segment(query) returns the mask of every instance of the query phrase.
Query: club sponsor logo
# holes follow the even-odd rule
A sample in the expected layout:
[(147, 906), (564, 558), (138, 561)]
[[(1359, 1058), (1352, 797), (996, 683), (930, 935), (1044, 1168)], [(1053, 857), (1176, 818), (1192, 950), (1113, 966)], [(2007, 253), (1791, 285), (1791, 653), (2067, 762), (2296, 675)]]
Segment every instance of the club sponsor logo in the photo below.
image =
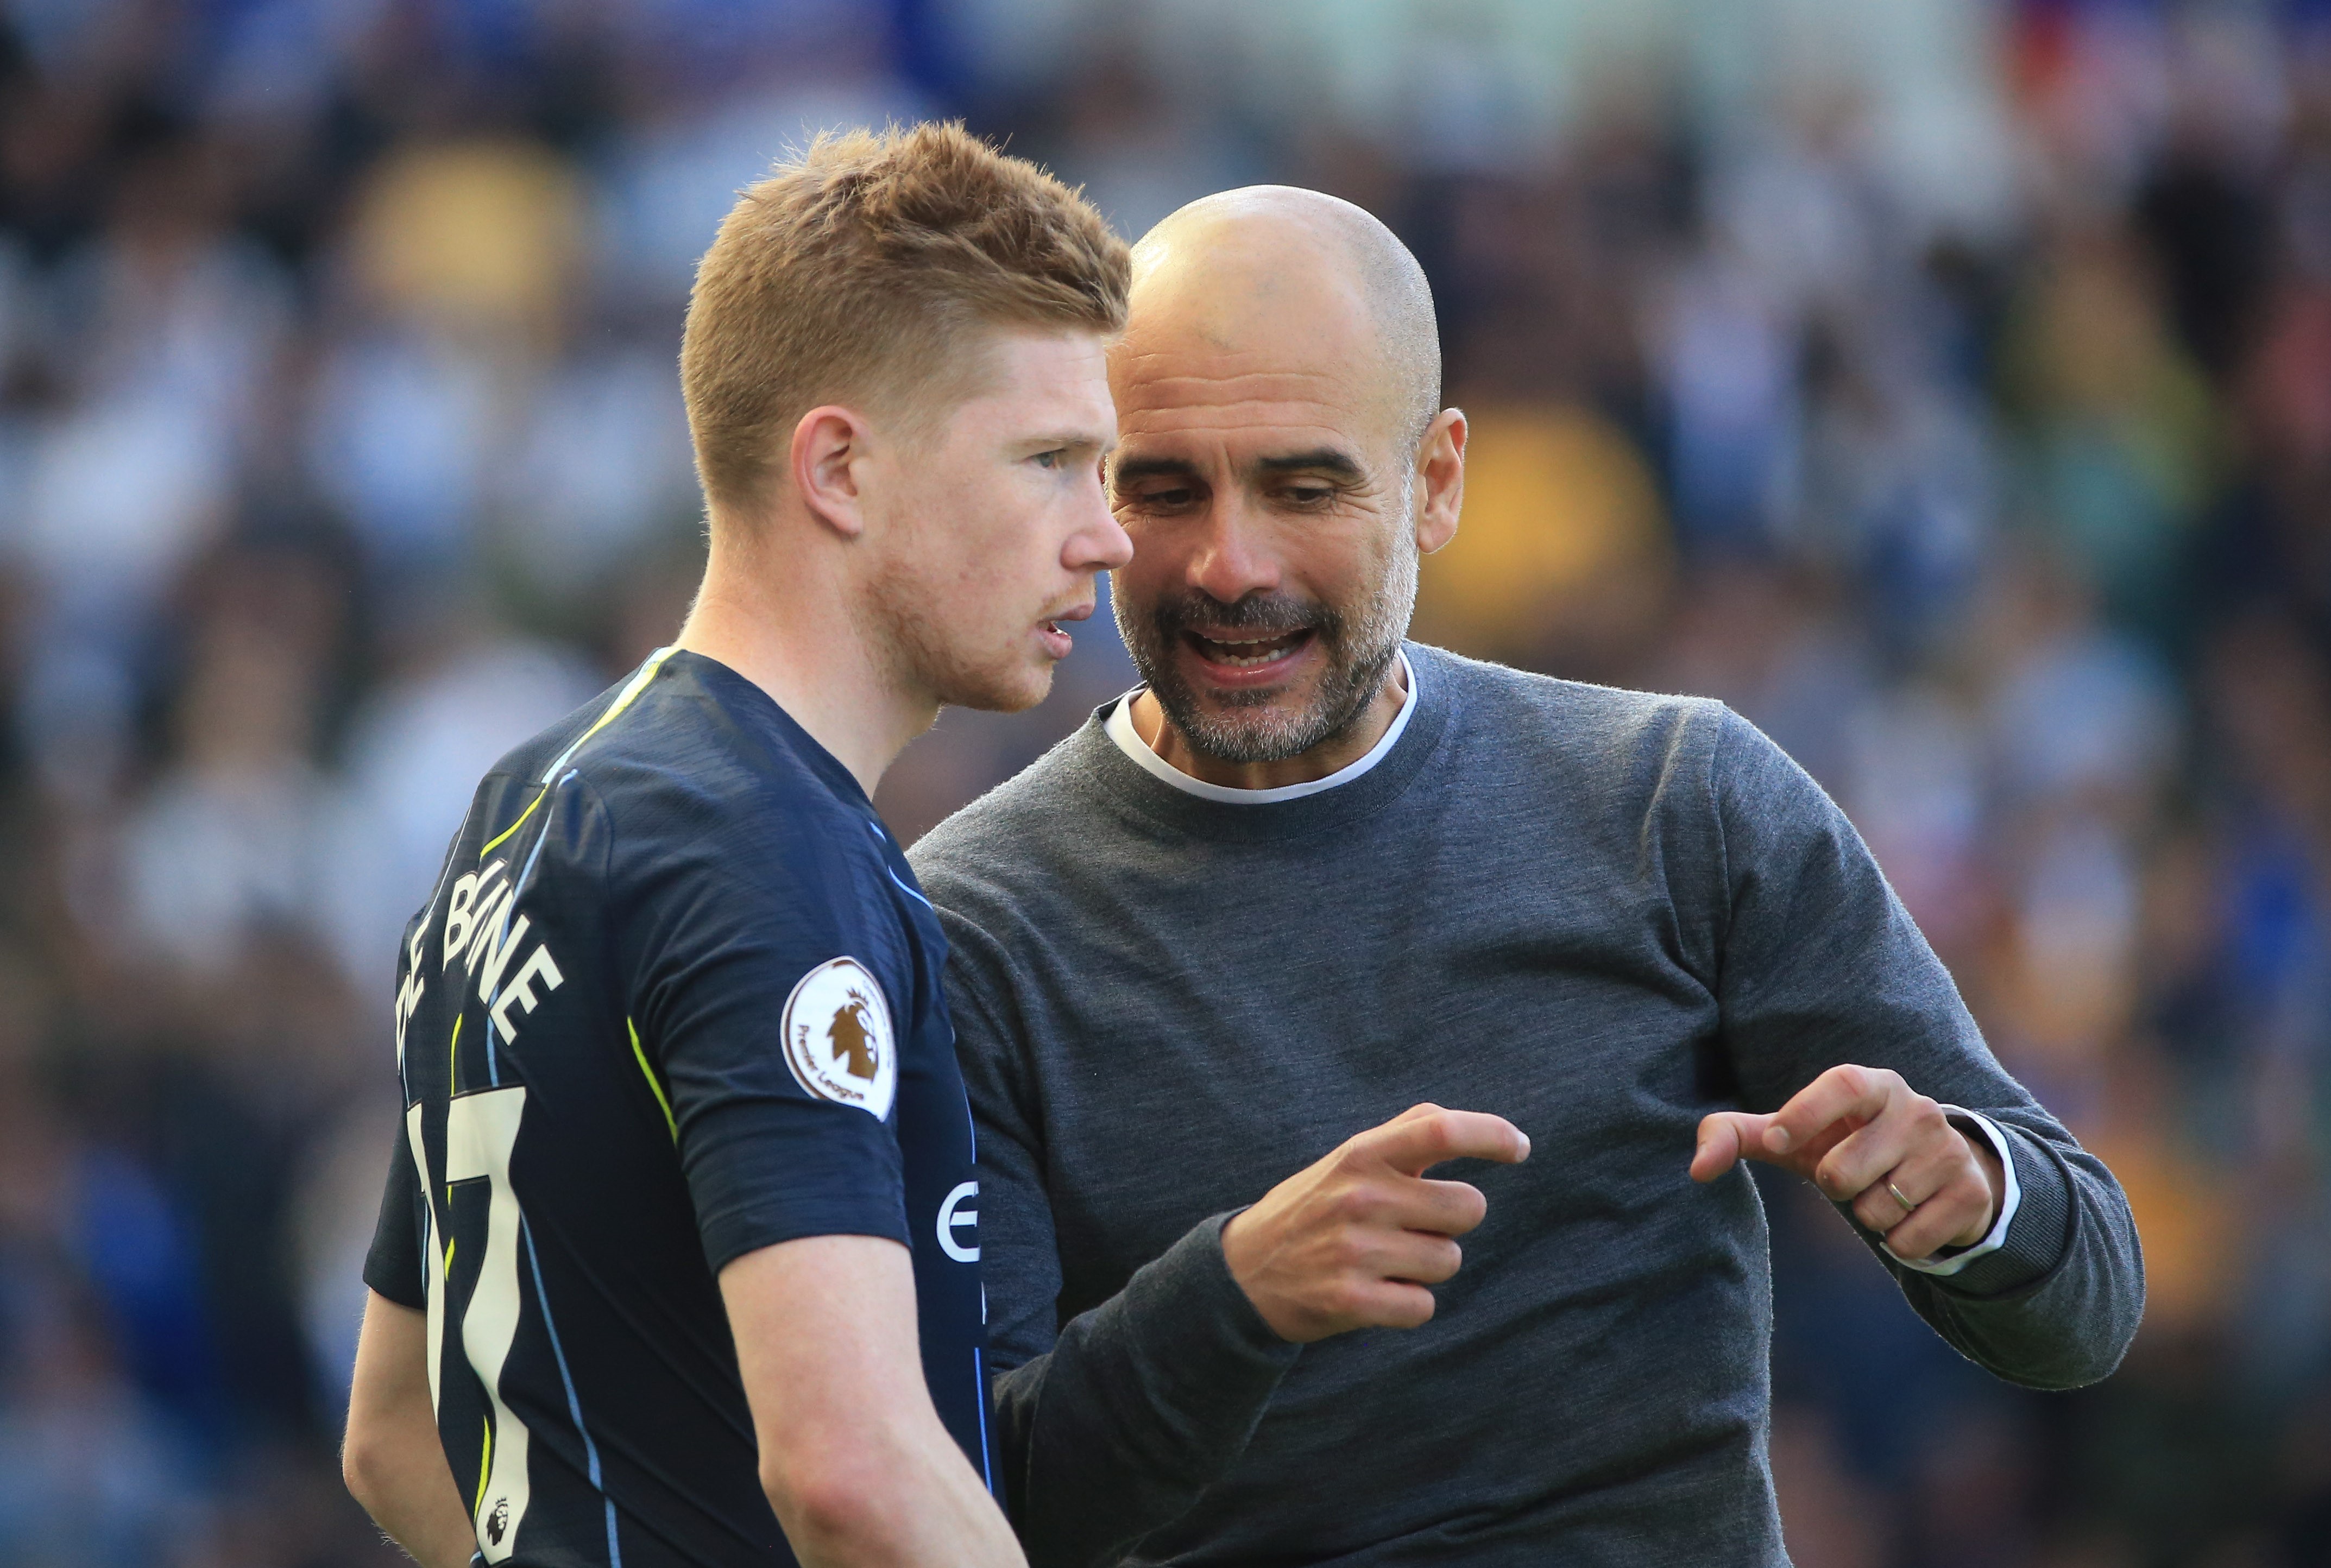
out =
[(938, 1212), (937, 1221), (937, 1239), (944, 1255), (959, 1263), (975, 1263), (981, 1258), (977, 1237), (977, 1183), (975, 1180), (961, 1183), (949, 1193)]
[(821, 965), (804, 976), (789, 996), (782, 1017), (786, 1065), (804, 1090), (815, 1097), (863, 1109), (879, 1119), (887, 1118), (894, 1097), (897, 1071), (895, 1033), (882, 989), (869, 971), (856, 959), (842, 955)]

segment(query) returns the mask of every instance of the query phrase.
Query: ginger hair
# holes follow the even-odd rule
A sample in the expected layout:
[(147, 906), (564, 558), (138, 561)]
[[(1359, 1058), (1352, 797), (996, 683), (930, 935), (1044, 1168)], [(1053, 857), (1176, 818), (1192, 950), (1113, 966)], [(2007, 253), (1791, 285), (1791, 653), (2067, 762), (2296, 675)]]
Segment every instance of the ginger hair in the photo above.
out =
[(1110, 337), (1123, 329), (1129, 280), (1128, 250), (1089, 202), (1033, 164), (999, 152), (953, 122), (825, 134), (741, 195), (698, 268), (681, 347), (681, 379), (699, 479), (713, 508), (751, 511), (766, 503), (794, 426), (808, 410), (832, 402), (926, 423), (973, 393), (980, 382), (982, 341), (993, 328), (1076, 328)]

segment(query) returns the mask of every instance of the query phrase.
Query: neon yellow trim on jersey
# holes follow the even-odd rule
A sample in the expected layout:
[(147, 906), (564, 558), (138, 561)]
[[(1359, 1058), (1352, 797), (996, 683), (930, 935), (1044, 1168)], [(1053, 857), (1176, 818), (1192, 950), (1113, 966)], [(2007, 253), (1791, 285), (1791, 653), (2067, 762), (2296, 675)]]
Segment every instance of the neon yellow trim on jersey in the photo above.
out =
[[(457, 1240), (448, 1240), (443, 1259), (446, 1277), (450, 1279), (452, 1272)], [(449, 1186), (449, 1204), (451, 1195)]]
[(669, 645), (653, 652), (604, 714), (555, 759), (537, 784), (540, 791), (513, 823), (482, 847), (477, 856), (481, 862), (485, 856), (514, 834), (549, 793), (548, 786), (571, 757), (588, 740), (626, 709), (652, 679), (661, 664), (676, 649)]
[(646, 1060), (634, 1022), (627, 1017), (626, 1022), (634, 1056), (663, 1113), (673, 1141), (677, 1140), (676, 1124), (669, 1099)]
[(482, 861), (487, 854), (510, 837), (541, 803), (547, 791), (538, 794), (518, 818), (510, 826), (484, 845), (479, 852), (479, 859)]
[(677, 650), (675, 646), (667, 646), (653, 652), (607, 710), (554, 761), (538, 782), (546, 786), (552, 784), (566, 763), (584, 744), (626, 709), (652, 679), (662, 663)]
[(491, 1421), (489, 1418), (484, 1421), (484, 1445), (478, 1482), (476, 1498), (473, 1503), (472, 1516), (474, 1521), (482, 1508), (483, 1496), (489, 1479), (493, 1443), (493, 1430)]
[[(457, 1086), (454, 1072), (459, 1035), (465, 1014), (458, 1015), (449, 1045), (449, 1079), (448, 1088), (449, 1098), (455, 1090)], [(447, 1278), (451, 1277), (454, 1241), (449, 1238), (446, 1250), (445, 1261)], [(449, 1214), (453, 1199), (453, 1184), (449, 1181), (446, 1198)]]

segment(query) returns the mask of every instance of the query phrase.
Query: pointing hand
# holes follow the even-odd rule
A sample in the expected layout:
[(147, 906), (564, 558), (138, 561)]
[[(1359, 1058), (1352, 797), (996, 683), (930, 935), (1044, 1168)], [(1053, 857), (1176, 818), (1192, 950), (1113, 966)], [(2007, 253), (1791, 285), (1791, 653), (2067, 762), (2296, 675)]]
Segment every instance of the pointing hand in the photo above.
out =
[(1982, 1240), (1992, 1227), (2004, 1178), (1990, 1145), (1953, 1126), (1937, 1102), (1915, 1091), (1893, 1070), (1843, 1064), (1827, 1070), (1774, 1113), (1715, 1112), (1701, 1120), (1690, 1174), (1697, 1182), (1713, 1181), (1746, 1157), (1804, 1175), (1833, 1201), (1849, 1203), (1860, 1222), (1880, 1235), (1898, 1258), (1920, 1260), (1945, 1246), (1967, 1246)]
[(1460, 1182), (1424, 1179), (1423, 1171), (1446, 1160), (1470, 1157), (1516, 1164), (1528, 1157), (1528, 1137), (1500, 1117), (1422, 1104), (1388, 1123), (1357, 1135), (1319, 1161), (1280, 1183), (1224, 1226), (1222, 1246), (1232, 1275), (1274, 1333), (1293, 1343), (1308, 1343), (1362, 1326), (1414, 1327), (1431, 1319), (1436, 1303), (1428, 1287), (1453, 1277), (1462, 1259), (1457, 1238), (1480, 1224), (1487, 1202), (1478, 1189)]

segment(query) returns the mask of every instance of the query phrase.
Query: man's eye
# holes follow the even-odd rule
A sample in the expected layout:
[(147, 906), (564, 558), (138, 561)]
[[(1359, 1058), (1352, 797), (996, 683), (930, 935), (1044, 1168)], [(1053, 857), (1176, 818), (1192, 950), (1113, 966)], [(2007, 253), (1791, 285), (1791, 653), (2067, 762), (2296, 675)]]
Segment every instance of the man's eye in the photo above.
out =
[(1065, 449), (1056, 449), (1034, 454), (1033, 460), (1040, 467), (1049, 470), (1056, 470), (1062, 466), (1065, 456)]
[(1304, 506), (1315, 506), (1325, 503), (1334, 492), (1326, 486), (1291, 487), (1286, 493), (1294, 504)]

